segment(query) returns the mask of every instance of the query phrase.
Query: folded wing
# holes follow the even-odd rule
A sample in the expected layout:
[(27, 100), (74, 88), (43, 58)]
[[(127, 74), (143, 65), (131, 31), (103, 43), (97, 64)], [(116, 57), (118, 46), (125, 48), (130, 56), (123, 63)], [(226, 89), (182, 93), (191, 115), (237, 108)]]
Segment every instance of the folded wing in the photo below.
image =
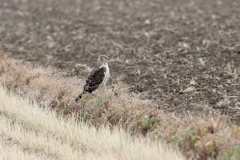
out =
[(90, 92), (90, 93), (99, 87), (99, 86), (103, 81), (105, 76), (106, 68), (104, 67), (100, 67), (102, 68), (97, 68), (93, 70), (92, 71), (89, 76), (87, 80), (86, 79), (86, 84), (84, 86), (84, 91), (86, 92)]

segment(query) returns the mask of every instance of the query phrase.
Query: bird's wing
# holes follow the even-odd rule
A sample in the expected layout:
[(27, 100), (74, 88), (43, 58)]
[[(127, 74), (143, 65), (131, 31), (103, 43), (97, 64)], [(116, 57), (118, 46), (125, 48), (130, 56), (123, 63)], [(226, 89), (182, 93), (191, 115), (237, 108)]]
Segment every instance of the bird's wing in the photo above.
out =
[(86, 81), (86, 83), (84, 87), (84, 91), (91, 92), (99, 87), (100, 84), (102, 83), (105, 76), (106, 68), (104, 67), (100, 67), (102, 68), (97, 68), (93, 69)]

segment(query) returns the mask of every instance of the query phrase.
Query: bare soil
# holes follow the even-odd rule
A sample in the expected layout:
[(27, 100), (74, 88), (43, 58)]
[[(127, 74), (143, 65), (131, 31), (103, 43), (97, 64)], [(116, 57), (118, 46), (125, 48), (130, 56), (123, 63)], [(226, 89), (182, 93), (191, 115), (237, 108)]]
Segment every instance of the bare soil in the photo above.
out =
[(192, 1), (188, 0), (177, 1), (151, 0), (124, 0), (120, 1), (106, 0), (33, 0), (0, 0), (0, 51), (10, 55), (15, 58), (30, 61), (37, 65), (54, 66), (68, 72), (68, 76), (77, 76), (85, 79), (90, 69), (94, 67), (97, 57), (102, 54), (106, 54), (111, 58), (110, 65), (111, 74), (114, 79), (124, 76), (121, 80), (129, 84), (129, 92), (138, 92), (142, 99), (153, 99), (157, 104), (159, 109), (169, 112), (173, 111), (180, 115), (189, 112), (197, 115), (203, 113), (204, 106), (208, 105), (218, 110), (223, 114), (229, 115), (232, 120), (240, 124), (240, 6), (240, 2), (232, 0), (221, 0), (217, 1), (199, 0)]

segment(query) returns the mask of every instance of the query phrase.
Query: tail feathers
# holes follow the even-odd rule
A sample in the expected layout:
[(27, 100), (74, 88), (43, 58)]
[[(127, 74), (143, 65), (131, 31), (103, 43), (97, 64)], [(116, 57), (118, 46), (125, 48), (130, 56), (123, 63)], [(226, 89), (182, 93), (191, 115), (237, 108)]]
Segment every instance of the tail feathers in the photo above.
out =
[(75, 102), (77, 102), (82, 98), (82, 94), (80, 94), (75, 100)]
[(86, 93), (85, 91), (81, 93), (75, 100), (75, 102), (77, 102), (81, 99), (83, 94), (87, 94)]

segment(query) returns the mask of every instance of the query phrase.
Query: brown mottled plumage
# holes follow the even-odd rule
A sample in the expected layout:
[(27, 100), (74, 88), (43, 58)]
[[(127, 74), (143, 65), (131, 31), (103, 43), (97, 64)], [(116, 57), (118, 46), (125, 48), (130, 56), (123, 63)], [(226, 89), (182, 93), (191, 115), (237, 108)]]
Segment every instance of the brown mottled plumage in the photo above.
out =
[(105, 85), (110, 77), (110, 73), (107, 61), (110, 59), (107, 56), (103, 55), (102, 55), (98, 57), (97, 66), (97, 68), (93, 69), (90, 74), (86, 81), (86, 83), (83, 88), (83, 92), (77, 97), (75, 101), (77, 102), (78, 101), (82, 98), (82, 95), (87, 93), (91, 93), (95, 90), (103, 83)]

